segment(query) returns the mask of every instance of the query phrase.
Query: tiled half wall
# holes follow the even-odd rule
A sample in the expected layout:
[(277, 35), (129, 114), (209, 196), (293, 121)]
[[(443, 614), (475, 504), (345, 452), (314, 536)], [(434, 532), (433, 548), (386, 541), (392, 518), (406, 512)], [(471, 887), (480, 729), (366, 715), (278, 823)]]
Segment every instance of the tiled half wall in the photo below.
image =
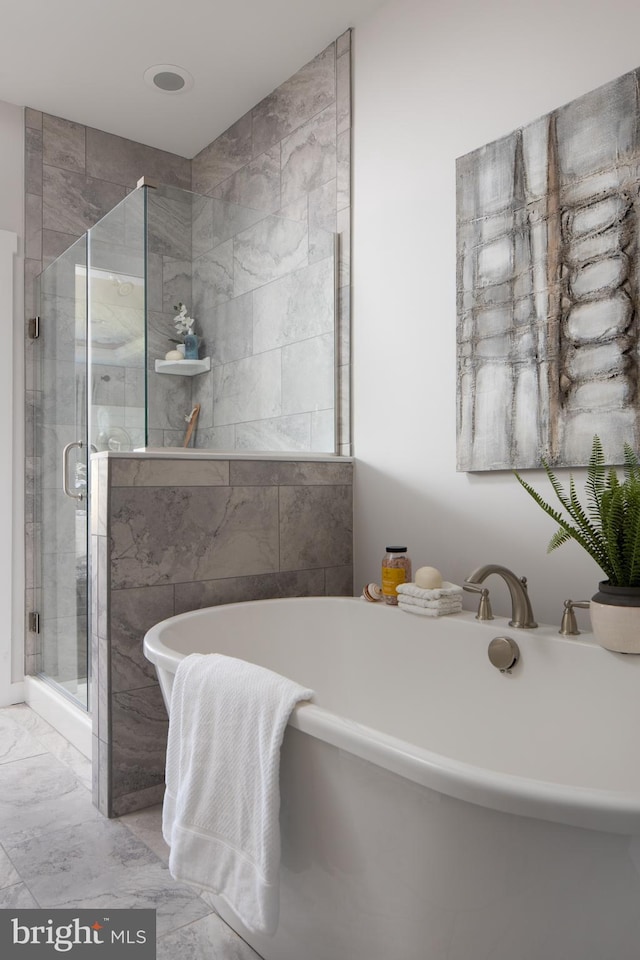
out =
[(315, 595), (352, 595), (352, 462), (346, 458), (321, 460), (169, 458), (100, 453), (92, 459), (92, 620), (94, 801), (104, 815), (115, 816), (160, 802), (164, 788), (164, 766), (168, 720), (153, 666), (144, 658), (142, 643), (145, 632), (162, 619), (185, 611), (228, 602), (266, 598)]

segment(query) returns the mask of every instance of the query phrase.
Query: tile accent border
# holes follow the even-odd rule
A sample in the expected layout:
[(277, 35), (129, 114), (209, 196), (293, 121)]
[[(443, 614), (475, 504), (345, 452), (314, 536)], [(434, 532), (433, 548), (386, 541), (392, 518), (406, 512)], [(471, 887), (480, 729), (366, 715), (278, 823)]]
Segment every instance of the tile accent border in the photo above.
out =
[(352, 461), (246, 460), (122, 457), (101, 453), (91, 459), (92, 612), (91, 627), (93, 662), (92, 692), (94, 749), (93, 801), (105, 816), (114, 817), (161, 802), (164, 791), (164, 768), (168, 720), (153, 666), (143, 657), (142, 642), (145, 632), (156, 623), (175, 614), (223, 603), (279, 597), (353, 594), (352, 513)]

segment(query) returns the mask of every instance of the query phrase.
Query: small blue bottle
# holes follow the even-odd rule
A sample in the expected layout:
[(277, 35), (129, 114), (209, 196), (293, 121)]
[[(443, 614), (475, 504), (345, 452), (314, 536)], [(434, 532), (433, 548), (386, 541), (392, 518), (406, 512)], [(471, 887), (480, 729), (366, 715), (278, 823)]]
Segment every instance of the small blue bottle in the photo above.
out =
[(185, 355), (184, 353), (185, 359), (198, 359), (199, 339), (197, 335), (193, 334), (186, 334), (184, 337)]

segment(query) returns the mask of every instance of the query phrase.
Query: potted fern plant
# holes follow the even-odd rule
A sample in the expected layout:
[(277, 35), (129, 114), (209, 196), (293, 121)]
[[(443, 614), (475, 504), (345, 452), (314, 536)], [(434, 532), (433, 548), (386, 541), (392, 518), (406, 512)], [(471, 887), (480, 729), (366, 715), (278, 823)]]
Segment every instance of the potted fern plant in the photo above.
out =
[(640, 460), (629, 444), (624, 444), (624, 479), (620, 479), (616, 469), (606, 466), (601, 440), (594, 436), (585, 485), (586, 505), (579, 500), (572, 475), (567, 493), (544, 458), (541, 463), (564, 513), (548, 504), (534, 488), (516, 472), (515, 477), (535, 501), (560, 526), (548, 544), (548, 553), (573, 538), (593, 558), (606, 576), (590, 603), (590, 613), (593, 632), (599, 643), (607, 649), (627, 653), (640, 653)]

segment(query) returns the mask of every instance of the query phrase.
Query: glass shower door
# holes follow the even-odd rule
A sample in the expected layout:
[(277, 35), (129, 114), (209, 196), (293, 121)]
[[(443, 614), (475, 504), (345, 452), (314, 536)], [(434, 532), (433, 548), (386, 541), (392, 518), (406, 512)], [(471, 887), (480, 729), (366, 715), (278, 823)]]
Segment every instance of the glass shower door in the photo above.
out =
[(39, 617), (38, 673), (85, 709), (90, 710), (88, 530), (90, 453), (99, 451), (124, 452), (146, 443), (145, 312), (145, 228), (143, 191), (135, 191), (44, 270), (39, 279), (40, 334), (37, 341), (38, 363), (34, 386), (36, 401), (36, 512), (34, 528), (36, 607)]
[(58, 685), (60, 689), (84, 708), (88, 710), (88, 603), (87, 570), (88, 533), (87, 488), (87, 241), (82, 237), (40, 275), (40, 364), (37, 396), (39, 401), (38, 431), (39, 481), (37, 488), (40, 570), (39, 577), (40, 676)]

